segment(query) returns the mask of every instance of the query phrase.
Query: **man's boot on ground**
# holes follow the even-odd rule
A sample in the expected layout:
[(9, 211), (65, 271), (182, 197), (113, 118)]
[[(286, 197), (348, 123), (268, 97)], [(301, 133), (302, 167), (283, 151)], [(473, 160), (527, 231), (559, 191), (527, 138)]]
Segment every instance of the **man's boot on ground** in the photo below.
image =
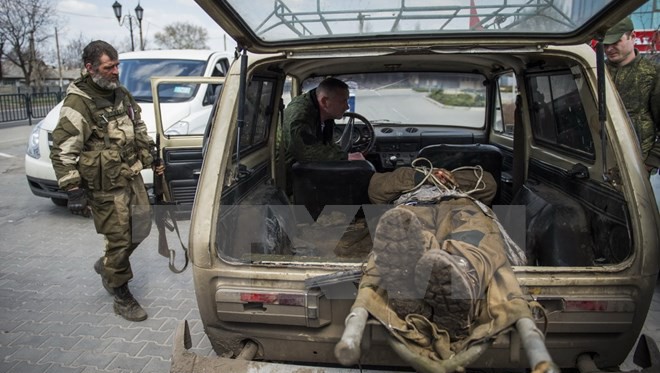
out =
[(389, 305), (397, 314), (400, 318), (404, 319), (406, 315), (413, 313), (431, 318), (431, 307), (423, 301), (424, 292), (418, 292), (415, 285), (415, 265), (423, 255), (425, 242), (421, 223), (412, 211), (401, 208), (394, 208), (386, 212), (380, 219), (374, 236), (373, 251), (375, 255), (375, 263), (380, 276), (380, 286), (387, 291)]
[(113, 308), (115, 313), (130, 321), (142, 321), (148, 318), (146, 312), (135, 299), (128, 288), (128, 284), (126, 283), (121, 286), (114, 288), (114, 301)]
[(469, 335), (471, 324), (474, 318), (476, 303), (479, 296), (479, 290), (476, 283), (474, 269), (466, 259), (458, 255), (453, 255), (443, 249), (435, 248), (426, 252), (419, 261), (416, 268), (416, 281), (419, 291), (425, 291), (424, 299), (433, 309), (432, 321), (442, 329), (447, 330), (452, 340), (458, 339)]
[(112, 287), (110, 287), (107, 279), (105, 278), (104, 273), (104, 265), (103, 261), (104, 257), (100, 257), (94, 264), (94, 269), (96, 273), (100, 275), (102, 280), (102, 284), (105, 289), (110, 295), (114, 295), (114, 291)]

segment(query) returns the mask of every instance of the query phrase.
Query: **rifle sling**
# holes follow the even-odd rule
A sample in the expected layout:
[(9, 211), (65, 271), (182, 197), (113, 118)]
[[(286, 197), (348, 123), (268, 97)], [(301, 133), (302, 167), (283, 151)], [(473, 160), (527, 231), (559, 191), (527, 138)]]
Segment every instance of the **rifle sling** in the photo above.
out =
[(176, 268), (175, 263), (175, 259), (176, 253), (174, 249), (170, 249), (165, 235), (159, 235), (159, 247), (160, 245), (160, 240), (163, 239), (165, 247), (167, 247), (169, 251), (169, 266), (170, 270), (174, 273), (182, 273), (187, 267), (189, 262), (188, 251), (181, 238), (180, 231), (176, 219), (172, 216), (170, 211), (168, 209), (167, 213), (177, 234), (178, 239), (183, 250), (184, 254), (185, 261), (183, 266), (179, 269)]
[[(169, 207), (163, 207), (170, 203), (159, 201), (157, 199), (157, 204), (156, 208), (166, 208), (165, 216), (161, 219), (157, 219), (156, 222), (159, 232), (158, 239), (158, 246), (159, 252), (162, 256), (161, 248), (164, 247), (169, 253), (169, 269), (174, 273), (182, 273), (187, 267), (189, 262), (188, 251), (182, 240), (179, 228), (176, 220), (172, 214)], [(176, 232), (179, 241), (184, 253), (185, 263), (179, 270), (175, 265), (175, 259), (176, 255), (175, 250), (170, 249), (164, 229), (167, 228), (171, 231), (164, 222), (169, 218), (172, 223), (171, 225)], [(154, 170), (154, 182), (160, 181), (162, 195), (159, 197), (169, 196), (169, 192), (163, 175), (157, 175)], [(159, 139), (158, 137), (157, 142), (157, 155), (159, 155)], [(156, 162), (159, 162), (160, 157), (156, 157)]]

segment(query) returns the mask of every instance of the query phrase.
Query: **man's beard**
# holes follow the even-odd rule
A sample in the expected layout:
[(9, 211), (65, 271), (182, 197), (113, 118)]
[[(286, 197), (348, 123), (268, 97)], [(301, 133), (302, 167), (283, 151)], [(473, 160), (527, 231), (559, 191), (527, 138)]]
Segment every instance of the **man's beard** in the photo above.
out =
[(96, 73), (92, 73), (91, 75), (93, 82), (97, 84), (101, 88), (109, 90), (113, 90), (119, 87), (119, 82), (117, 81), (111, 81), (107, 79), (100, 74)]

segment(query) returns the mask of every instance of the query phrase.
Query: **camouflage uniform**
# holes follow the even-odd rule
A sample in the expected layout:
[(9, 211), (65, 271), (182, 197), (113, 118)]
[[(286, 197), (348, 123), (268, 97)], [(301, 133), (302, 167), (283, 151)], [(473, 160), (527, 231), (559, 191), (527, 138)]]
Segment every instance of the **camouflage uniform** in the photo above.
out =
[[(518, 319), (533, 316), (512, 269), (502, 231), (491, 210), (468, 197), (450, 196), (434, 203), (411, 205), (400, 205), (389, 211), (404, 209), (412, 212), (419, 222), (422, 235), (419, 239), (422, 247), (418, 249), (408, 244), (403, 247), (406, 254), (395, 256), (391, 269), (384, 265), (379, 267), (379, 254), (370, 257), (366, 272), (362, 279), (357, 299), (353, 307), (364, 307), (373, 316), (384, 324), (395, 338), (420, 357), (436, 361), (450, 358), (453, 354), (463, 351), (474, 343), (491, 338), (515, 324)], [(387, 291), (388, 281), (402, 269), (411, 268), (417, 277), (429, 254), (440, 250), (465, 259), (469, 262), (469, 276), (473, 278), (476, 298), (467, 301), (473, 306), (466, 328), (461, 328), (462, 335), (458, 338), (454, 333), (457, 325), (447, 323), (448, 313), (429, 313), (428, 306), (411, 303), (415, 311), (402, 313), (396, 309), (397, 297)], [(375, 173), (369, 185), (369, 197), (375, 203), (386, 202), (417, 185), (415, 171), (409, 168), (400, 168), (390, 173)], [(495, 181), (489, 173), (484, 173), (483, 178), (487, 188), (471, 196), (482, 199), (482, 203), (490, 203), (496, 192)], [(472, 190), (477, 180), (474, 173), (470, 170), (454, 172), (454, 178), (463, 191)], [(403, 231), (405, 240), (416, 234), (409, 228)], [(439, 281), (433, 274), (428, 279), (430, 286)], [(396, 247), (396, 242), (392, 240), (381, 247)], [(397, 226), (389, 226), (386, 230), (396, 230)], [(423, 302), (430, 302), (426, 294)], [(375, 245), (379, 234), (377, 226)], [(384, 223), (382, 217), (378, 226)], [(451, 282), (454, 278), (443, 280)]]
[(284, 110), (284, 139), (287, 152), (297, 161), (347, 160), (348, 155), (333, 140), (334, 120), (330, 119), (321, 124), (320, 111), (316, 96), (316, 88), (294, 98)]
[(59, 123), (53, 132), (53, 146), (51, 158), (60, 188), (67, 190), (78, 186), (85, 190), (92, 210), (95, 227), (98, 233), (105, 235), (105, 275), (111, 288), (117, 288), (128, 282), (133, 277), (129, 257), (141, 241), (148, 236), (151, 228), (151, 209), (140, 172), (144, 168), (151, 167), (153, 159), (150, 152), (154, 145), (140, 116), (140, 108), (128, 91), (123, 87), (112, 90), (104, 90), (93, 82), (90, 75), (85, 74), (70, 85), (60, 113)]
[(608, 62), (607, 67), (631, 120), (641, 145), (642, 157), (648, 166), (656, 167), (660, 166), (660, 144), (656, 144), (656, 138), (660, 123), (660, 66), (644, 58), (635, 50), (636, 57), (632, 62), (624, 66), (620, 67)]

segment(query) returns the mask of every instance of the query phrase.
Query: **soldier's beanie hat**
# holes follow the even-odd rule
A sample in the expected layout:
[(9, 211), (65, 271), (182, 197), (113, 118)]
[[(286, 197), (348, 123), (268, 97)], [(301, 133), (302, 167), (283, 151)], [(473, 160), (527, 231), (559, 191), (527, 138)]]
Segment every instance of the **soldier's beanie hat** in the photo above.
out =
[(604, 38), (603, 43), (606, 44), (614, 44), (620, 40), (624, 33), (634, 30), (633, 22), (630, 17), (626, 17), (610, 29), (609, 29)]

